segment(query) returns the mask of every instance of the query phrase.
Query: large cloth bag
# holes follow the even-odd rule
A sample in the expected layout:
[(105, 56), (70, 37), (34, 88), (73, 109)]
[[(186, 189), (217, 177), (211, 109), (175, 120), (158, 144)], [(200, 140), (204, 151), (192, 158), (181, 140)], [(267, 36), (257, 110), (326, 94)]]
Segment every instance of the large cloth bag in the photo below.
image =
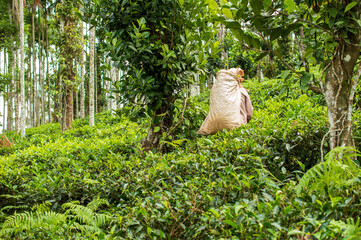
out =
[(210, 107), (208, 115), (197, 133), (205, 135), (213, 134), (224, 129), (230, 130), (239, 127), (243, 124), (247, 124), (252, 117), (253, 109), (250, 98), (247, 91), (240, 83), (243, 72), (240, 68), (234, 68), (229, 70), (220, 70), (217, 74), (216, 79), (211, 91), (210, 100)]

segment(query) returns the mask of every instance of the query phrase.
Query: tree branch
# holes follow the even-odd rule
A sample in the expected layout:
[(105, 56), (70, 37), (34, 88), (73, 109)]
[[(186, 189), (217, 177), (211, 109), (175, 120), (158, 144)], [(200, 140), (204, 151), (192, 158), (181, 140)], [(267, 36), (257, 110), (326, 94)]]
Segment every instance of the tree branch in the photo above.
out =
[[(184, 113), (185, 111), (188, 98), (188, 96), (187, 96), (184, 101), (183, 107), (180, 119), (178, 121), (167, 133), (165, 136), (164, 141), (168, 138), (174, 129), (183, 121), (184, 117)], [(159, 149), (161, 153), (164, 143), (164, 142), (160, 144)]]
[[(322, 30), (330, 35), (337, 40), (339, 40), (340, 39), (336, 36), (330, 31), (317, 24), (311, 22), (307, 20), (300, 18), (297, 17), (293, 18), (300, 22), (303, 22), (314, 26)], [(281, 12), (273, 7), (267, 4), (262, 0), (257, 0), (260, 2), (264, 5), (270, 8), (279, 14), (284, 16), (289, 17), (290, 15), (284, 12)]]

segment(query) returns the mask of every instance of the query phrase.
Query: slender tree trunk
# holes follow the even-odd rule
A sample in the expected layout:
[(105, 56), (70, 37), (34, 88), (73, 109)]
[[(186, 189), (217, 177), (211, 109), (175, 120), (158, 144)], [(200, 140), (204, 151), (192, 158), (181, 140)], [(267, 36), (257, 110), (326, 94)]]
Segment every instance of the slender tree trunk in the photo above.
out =
[(37, 108), (36, 115), (37, 115), (36, 120), (36, 126), (40, 126), (41, 122), (41, 114), (43, 114), (43, 112), (42, 111), (40, 115), (40, 109), (43, 105), (43, 99), (41, 95), (42, 89), (43, 88), (42, 81), (43, 83), (42, 74), (42, 62), (41, 35), (42, 30), (41, 29), (41, 13), (39, 7), (38, 10), (38, 25), (39, 29), (38, 34), (38, 60), (39, 68), (38, 75), (39, 73), (38, 80), (38, 81), (36, 85), (37, 86), (36, 103), (36, 110)]
[[(84, 118), (85, 116), (85, 92), (84, 75), (84, 51), (82, 51), (81, 57), (80, 68), (81, 66), (80, 75), (81, 80), (80, 89), (80, 118)], [(81, 29), (83, 29), (82, 27)]]
[[(64, 22), (63, 35), (63, 40), (64, 42), (61, 46), (60, 58), (62, 63), (60, 72), (61, 72), (62, 83), (63, 87), (63, 112), (62, 121), (63, 131), (68, 130), (72, 128), (74, 105), (73, 99), (73, 94), (75, 83), (75, 78), (76, 72), (74, 62), (79, 56), (79, 52), (77, 48), (74, 48), (74, 44), (76, 44), (79, 40), (78, 36), (79, 32), (77, 28), (78, 21), (73, 17), (74, 15), (73, 8), (76, 7), (78, 3), (75, 1), (66, 0), (62, 0), (61, 3), (63, 11), (68, 11), (67, 13), (61, 12), (59, 13)], [(70, 4), (71, 8), (68, 7)]]
[(32, 38), (33, 60), (32, 64), (33, 70), (32, 82), (33, 82), (32, 86), (33, 88), (32, 90), (33, 94), (32, 93), (33, 100), (32, 98), (33, 111), (32, 126), (35, 126), (37, 121), (36, 122), (37, 117), (36, 98), (37, 98), (36, 87), (37, 83), (36, 78), (36, 58), (35, 39), (35, 8), (33, 5), (32, 12)]
[[(9, 90), (8, 90), (11, 84), (10, 83), (7, 87), (5, 84), (5, 89), (3, 96), (4, 96), (3, 117), (3, 128), (4, 132), (8, 130), (7, 127), (7, 120), (8, 120), (7, 116), (9, 115), (8, 113), (8, 109), (6, 107), (8, 104), (9, 94)], [(4, 67), (3, 65), (4, 70), (4, 74), (8, 74), (7, 63), (7, 50), (4, 46)]]
[(89, 71), (89, 124), (90, 126), (94, 126), (94, 113), (95, 109), (94, 102), (94, 91), (95, 77), (95, 73), (94, 69), (95, 65), (95, 27), (93, 27), (90, 31), (90, 52)]
[(323, 90), (327, 104), (329, 124), (330, 124), (330, 147), (332, 149), (338, 146), (354, 146), (352, 131), (352, 118), (353, 100), (358, 80), (361, 74), (361, 66), (360, 62), (355, 76), (354, 70), (357, 60), (360, 54), (360, 42), (361, 36), (352, 35), (354, 36), (349, 36), (349, 42), (340, 43), (335, 55), (325, 76), (325, 85), (323, 86)]
[[(73, 94), (73, 98), (75, 95), (75, 108), (73, 114), (73, 120), (78, 118), (79, 112), (78, 110), (79, 106), (78, 98), (79, 86), (77, 85), (74, 89)], [(77, 59), (75, 62), (76, 71), (75, 71), (78, 76), (79, 72), (78, 70), (79, 70), (78, 66), (79, 66)]]
[[(16, 67), (15, 58), (15, 53), (14, 38), (12, 34), (10, 37), (9, 59), (8, 63), (9, 67), (8, 68), (11, 75), (11, 81), (9, 85), (8, 106), (7, 128), (8, 132), (13, 130), (13, 100), (15, 96), (15, 94), (13, 91), (13, 87), (16, 82), (15, 75), (15, 65)], [(12, 23), (12, 16), (11, 5), (9, 1), (8, 16), (9, 14), (9, 22)]]
[[(27, 89), (27, 90), (30, 94), (30, 96), (26, 96), (25, 99), (26, 102), (27, 100), (27, 109), (29, 117), (27, 118), (26, 119), (26, 125), (28, 126), (32, 126), (32, 124), (34, 116), (32, 101), (33, 101), (33, 93), (32, 68), (33, 70), (32, 63), (32, 46), (31, 39), (29, 36), (27, 39), (29, 49), (30, 49), (29, 53), (29, 57), (27, 59), (28, 70), (26, 73), (30, 83)], [(18, 101), (22, 102), (21, 101), (21, 100)], [(20, 111), (21, 113), (21, 108)]]
[(24, 70), (24, 42), (24, 24), (23, 5), (23, 1), (21, 0), (19, 2), (19, 8), (20, 28), (20, 96), (21, 102), (20, 100), (21, 108), (21, 122), (20, 126), (21, 132), (21, 137), (25, 138), (25, 124), (26, 116), (25, 95), (25, 91)]
[(85, 92), (84, 75), (84, 43), (83, 45), (84, 40), (84, 36), (83, 32), (84, 30), (83, 23), (84, 22), (80, 21), (80, 28), (81, 43), (82, 47), (80, 59), (80, 80), (80, 117), (81, 119), (85, 117)]
[[(111, 108), (111, 100), (109, 96), (110, 96), (110, 88), (109, 86), (111, 81), (105, 81), (105, 89), (106, 105), (106, 109), (108, 112)], [(113, 78), (112, 73), (112, 63), (110, 59), (109, 58), (108, 64), (110, 68), (109, 72), (108, 70), (108, 75), (109, 79), (113, 80), (111, 79)]]
[[(2, 112), (3, 116), (3, 132), (6, 132), (7, 128), (6, 130), (6, 106), (7, 96), (6, 91), (4, 91), (3, 94), (3, 114)], [(7, 87), (5, 87), (5, 90), (6, 90)]]
[[(15, 82), (14, 87), (14, 92), (15, 96), (14, 97), (15, 119), (15, 130), (18, 135), (20, 127), (19, 103), (20, 103), (19, 98), (19, 85), (18, 76), (16, 70), (16, 66), (15, 64), (15, 69), (13, 69), (14, 74), (15, 78), (14, 77)], [(16, 49), (17, 54), (15, 56), (15, 62), (18, 63), (18, 57), (17, 59), (18, 53)]]
[(48, 121), (51, 122), (51, 86), (49, 74), (49, 45), (47, 19), (48, 19), (47, 16), (48, 10), (46, 10), (45, 13), (45, 25), (46, 43), (46, 62), (47, 66), (46, 69), (46, 78), (48, 93), (47, 92), (48, 100)]
[(56, 78), (55, 83), (55, 89), (56, 93), (54, 93), (54, 103), (53, 118), (53, 122), (55, 123), (59, 123), (60, 107), (60, 100), (61, 102), (60, 93), (61, 88), (60, 79), (60, 64), (58, 64), (58, 69)]
[[(45, 32), (40, 23), (40, 30), (42, 38), (41, 43), (41, 45), (39, 42), (39, 48), (41, 55), (40, 53), (41, 59), (40, 57), (42, 64), (41, 63), (42, 69), (42, 71), (43, 75), (41, 79), (41, 110), (42, 108), (41, 115), (41, 123), (44, 124), (45, 124), (45, 119), (46, 115), (45, 110), (45, 91), (44, 93), (45, 85), (44, 77), (45, 69), (45, 58), (44, 58), (42, 53), (42, 49), (44, 49), (44, 44)], [(39, 16), (40, 18), (40, 15)]]
[(13, 91), (13, 87), (16, 82), (15, 75), (16, 71), (15, 70), (16, 63), (15, 62), (15, 57), (14, 44), (13, 37), (11, 37), (11, 48), (9, 56), (9, 65), (10, 65), (9, 69), (9, 73), (11, 73), (11, 82), (8, 89), (8, 109), (7, 114), (8, 112), (7, 119), (7, 129), (8, 131), (12, 131), (13, 129), (13, 101), (15, 94)]
[(100, 64), (100, 60), (98, 60), (98, 57), (95, 46), (96, 37), (96, 33), (94, 33), (94, 66), (94, 101), (95, 101), (94, 105), (94, 109), (95, 113), (98, 113), (98, 89), (97, 85), (98, 69), (98, 64)]
[[(73, 89), (72, 85), (65, 84), (64, 93), (64, 100), (65, 106), (64, 108), (66, 112), (65, 125), (65, 129), (63, 130), (68, 130), (72, 128), (73, 116)], [(74, 79), (70, 79), (68, 80), (72, 80)]]

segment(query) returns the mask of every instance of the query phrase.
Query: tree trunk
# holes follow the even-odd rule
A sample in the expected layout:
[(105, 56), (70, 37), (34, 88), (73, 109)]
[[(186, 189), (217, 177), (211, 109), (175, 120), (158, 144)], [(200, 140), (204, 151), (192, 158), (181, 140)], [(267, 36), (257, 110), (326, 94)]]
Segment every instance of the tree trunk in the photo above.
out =
[[(80, 85), (80, 118), (84, 118), (85, 116), (85, 93), (84, 74), (84, 45), (82, 44), (83, 47), (82, 48), (80, 60), (80, 68), (81, 66), (80, 75), (81, 82)], [(83, 30), (83, 22), (81, 22), (80, 32), (81, 36), (82, 42), (84, 41)]]
[(54, 94), (54, 103), (53, 118), (53, 122), (55, 123), (59, 123), (60, 107), (60, 100), (61, 102), (60, 93), (61, 89), (60, 84), (60, 63), (58, 63), (58, 69), (55, 81), (55, 90), (56, 92)]
[[(110, 87), (111, 81), (106, 81), (105, 84), (105, 89), (106, 105), (106, 109), (108, 112), (111, 108), (111, 104), (110, 91)], [(109, 60), (108, 64), (110, 68), (110, 69), (111, 70), (107, 71), (109, 79), (113, 80), (113, 74), (112, 76), (113, 70), (112, 63), (110, 59)]]
[(328, 112), (328, 116), (330, 127), (329, 131), (330, 137), (330, 147), (332, 149), (338, 146), (354, 146), (352, 131), (352, 112), (354, 95), (358, 80), (361, 74), (361, 68), (360, 64), (355, 78), (354, 75), (354, 69), (360, 53), (360, 36), (353, 35), (349, 37), (349, 43), (345, 42), (341, 43), (334, 56), (325, 77), (325, 83), (323, 87), (323, 90), (327, 104)]
[(156, 110), (152, 119), (151, 125), (146, 137), (142, 142), (142, 146), (144, 149), (144, 151), (148, 151), (159, 147), (161, 137), (163, 136), (163, 133), (167, 133), (171, 128), (173, 125), (173, 117), (174, 109), (172, 106), (174, 102), (173, 98), (171, 97), (167, 100), (169, 101), (164, 101), (161, 107), (157, 110)]
[(32, 84), (32, 93), (33, 114), (33, 118), (31, 119), (32, 123), (32, 124), (30, 125), (35, 126), (37, 121), (36, 122), (37, 114), (36, 116), (37, 110), (36, 105), (36, 95), (37, 97), (36, 88), (36, 83), (37, 85), (36, 76), (36, 59), (35, 40), (35, 8), (33, 5), (32, 10), (32, 47), (33, 53), (32, 51), (33, 60), (32, 65), (33, 69)]
[(65, 129), (62, 130), (67, 130), (72, 129), (73, 115), (73, 89), (72, 85), (66, 84), (65, 83), (64, 90), (64, 100), (65, 105), (64, 108), (66, 112), (65, 125)]
[(38, 83), (36, 84), (37, 88), (36, 106), (37, 112), (36, 110), (37, 118), (36, 126), (40, 126), (41, 122), (41, 115), (43, 115), (43, 113), (42, 111), (40, 116), (40, 110), (43, 106), (43, 96), (41, 95), (43, 87), (42, 68), (42, 62), (41, 35), (42, 30), (41, 29), (41, 13), (39, 7), (38, 9), (38, 29), (39, 27), (38, 36), (38, 60), (39, 68), (38, 75), (39, 73), (38, 79)]
[(94, 110), (95, 114), (98, 113), (98, 93), (97, 80), (98, 68), (98, 64), (100, 64), (100, 60), (98, 60), (98, 57), (95, 46), (96, 37), (96, 33), (94, 29), (94, 32), (94, 66), (94, 103)]
[(90, 31), (90, 52), (89, 71), (89, 124), (90, 126), (94, 126), (94, 113), (95, 109), (94, 102), (94, 93), (95, 73), (94, 69), (95, 65), (95, 27), (93, 27)]
[(7, 125), (7, 129), (8, 131), (12, 131), (13, 130), (12, 126), (13, 128), (13, 101), (15, 94), (13, 91), (13, 87), (16, 82), (16, 76), (15, 65), (16, 67), (15, 59), (14, 42), (12, 36), (11, 39), (11, 48), (9, 56), (9, 65), (10, 65), (9, 69), (9, 73), (11, 73), (11, 82), (8, 89), (8, 98)]
[[(15, 93), (14, 99), (15, 117), (15, 130), (17, 134), (19, 133), (20, 125), (19, 102), (20, 104), (19, 97), (19, 85), (18, 76), (16, 73), (16, 66), (15, 64), (15, 69), (13, 69), (15, 78), (14, 79), (15, 83), (14, 84), (14, 95)], [(15, 62), (17, 63), (18, 58), (17, 57), (18, 54), (16, 54), (15, 57)]]
[(26, 116), (25, 95), (25, 91), (24, 70), (24, 42), (24, 22), (23, 5), (23, 1), (21, 0), (19, 2), (19, 8), (20, 28), (20, 78), (20, 90), (21, 118), (20, 125), (21, 133), (21, 137), (25, 138), (25, 124)]
[[(41, 45), (39, 41), (40, 60), (42, 64), (41, 65), (43, 75), (41, 78), (41, 123), (44, 124), (45, 124), (45, 119), (46, 115), (45, 110), (45, 91), (44, 93), (45, 85), (44, 76), (45, 70), (44, 72), (45, 66), (45, 59), (42, 54), (42, 49), (44, 49), (44, 44), (45, 32), (42, 28), (41, 23), (40, 24), (40, 30), (42, 38)], [(39, 65), (40, 67), (40, 62)], [(40, 15), (39, 16), (40, 18)]]
[(51, 87), (49, 73), (49, 45), (47, 21), (47, 14), (48, 10), (46, 10), (45, 15), (45, 25), (46, 43), (46, 63), (47, 61), (46, 81), (48, 85), (48, 121), (51, 122)]

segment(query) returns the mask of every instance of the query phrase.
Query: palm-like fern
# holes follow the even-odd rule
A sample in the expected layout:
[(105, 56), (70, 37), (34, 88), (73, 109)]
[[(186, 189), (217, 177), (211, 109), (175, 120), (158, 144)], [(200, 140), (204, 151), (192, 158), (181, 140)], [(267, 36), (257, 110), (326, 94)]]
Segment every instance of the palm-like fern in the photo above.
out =
[(63, 204), (63, 208), (67, 209), (66, 214), (70, 217), (78, 221), (78, 222), (74, 221), (70, 228), (79, 230), (83, 232), (101, 232), (100, 227), (105, 225), (110, 219), (110, 216), (103, 214), (95, 213), (101, 205), (110, 205), (107, 201), (103, 199), (95, 199), (89, 203), (86, 207), (78, 203), (80, 202), (72, 202)]
[(19, 233), (33, 231), (37, 229), (46, 229), (55, 231), (61, 227), (68, 228), (71, 230), (80, 231), (86, 235), (90, 233), (97, 233), (102, 232), (101, 226), (108, 222), (110, 218), (108, 215), (96, 213), (100, 205), (109, 204), (105, 199), (95, 199), (86, 206), (83, 206), (76, 202), (67, 203), (63, 204), (63, 208), (66, 209), (65, 213), (58, 213), (48, 210), (49, 203), (38, 204), (33, 208), (34, 212), (15, 213), (14, 215), (8, 217), (2, 226), (0, 233), (0, 237), (8, 237), (13, 236)]
[(2, 227), (0, 234), (1, 237), (6, 236), (11, 236), (11, 235), (32, 229), (43, 228), (50, 228), (55, 227), (61, 225), (65, 222), (67, 217), (63, 214), (50, 211), (40, 212), (38, 211), (34, 213), (31, 212), (17, 213), (7, 218)]
[(325, 156), (326, 161), (318, 164), (312, 168), (308, 170), (300, 180), (296, 189), (297, 194), (300, 194), (303, 189), (316, 190), (323, 191), (326, 186), (328, 190), (330, 186), (339, 187), (350, 186), (354, 184), (359, 182), (359, 177), (361, 177), (361, 168), (355, 163), (353, 159), (358, 155), (355, 149), (351, 147), (337, 147), (330, 152)]

